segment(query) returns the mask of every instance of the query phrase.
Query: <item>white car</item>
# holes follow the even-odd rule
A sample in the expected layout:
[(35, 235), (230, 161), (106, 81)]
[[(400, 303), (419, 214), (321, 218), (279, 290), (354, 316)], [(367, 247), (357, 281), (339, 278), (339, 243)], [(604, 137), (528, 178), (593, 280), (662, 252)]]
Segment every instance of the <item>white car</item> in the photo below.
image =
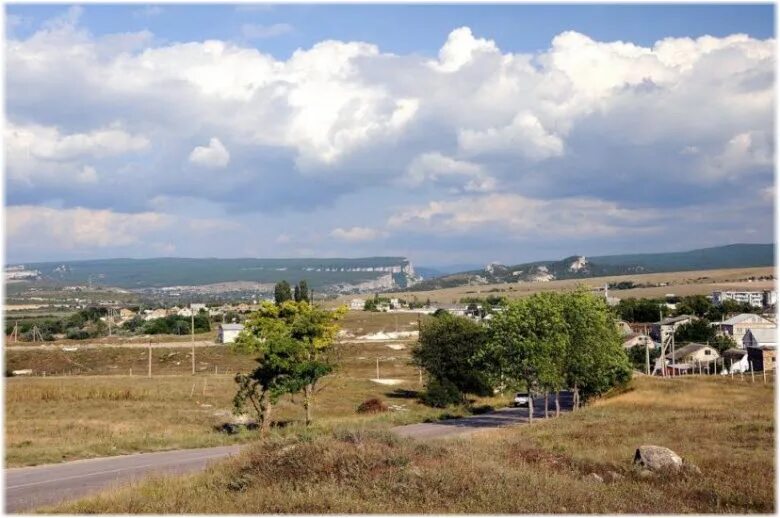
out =
[(513, 406), (518, 407), (528, 406), (529, 402), (529, 394), (522, 392), (517, 392), (513, 401)]

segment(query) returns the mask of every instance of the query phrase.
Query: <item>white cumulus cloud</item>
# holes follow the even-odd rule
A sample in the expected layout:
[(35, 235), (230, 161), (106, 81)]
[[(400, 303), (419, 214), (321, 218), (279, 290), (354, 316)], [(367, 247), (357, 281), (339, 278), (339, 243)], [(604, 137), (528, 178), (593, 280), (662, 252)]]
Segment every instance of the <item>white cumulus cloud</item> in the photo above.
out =
[(211, 168), (224, 168), (229, 164), (230, 158), (230, 154), (218, 138), (210, 138), (208, 146), (198, 146), (193, 149), (189, 156), (189, 161), (194, 164), (202, 167)]

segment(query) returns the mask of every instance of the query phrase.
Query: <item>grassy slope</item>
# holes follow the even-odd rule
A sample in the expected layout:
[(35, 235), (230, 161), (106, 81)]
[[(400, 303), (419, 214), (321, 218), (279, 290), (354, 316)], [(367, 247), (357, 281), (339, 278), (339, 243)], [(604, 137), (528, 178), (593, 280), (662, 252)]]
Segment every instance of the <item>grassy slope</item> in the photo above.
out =
[[(632, 382), (632, 391), (596, 403), (580, 412), (535, 425), (478, 434), (474, 438), (424, 443), (393, 438), (386, 433), (364, 431), (354, 422), (350, 431), (273, 436), (252, 446), (248, 452), (198, 475), (160, 478), (53, 509), (58, 512), (147, 513), (434, 513), (444, 512), (497, 513), (733, 513), (774, 511), (773, 387), (723, 379), (685, 379), (667, 380), (640, 378)], [(701, 468), (702, 475), (661, 476), (640, 480), (630, 469), (634, 447), (648, 443), (668, 446)], [(601, 484), (588, 479), (590, 472), (606, 475), (613, 470), (624, 478)]]
[[(622, 298), (662, 297), (669, 292), (679, 296), (699, 294), (708, 295), (715, 290), (734, 289), (760, 290), (775, 287), (772, 281), (752, 282), (745, 281), (752, 276), (774, 275), (776, 270), (772, 267), (748, 268), (708, 270), (599, 277), (541, 282), (508, 283), (464, 286), (425, 291), (411, 291), (394, 294), (402, 298), (433, 301), (443, 303), (456, 303), (461, 297), (485, 297), (492, 294), (514, 299), (540, 292), (574, 289), (580, 283), (592, 288), (601, 288), (608, 282), (632, 281), (636, 283), (668, 283), (667, 286), (643, 288), (627, 290), (611, 290), (610, 295)], [(346, 302), (350, 297), (341, 297), (338, 302)]]

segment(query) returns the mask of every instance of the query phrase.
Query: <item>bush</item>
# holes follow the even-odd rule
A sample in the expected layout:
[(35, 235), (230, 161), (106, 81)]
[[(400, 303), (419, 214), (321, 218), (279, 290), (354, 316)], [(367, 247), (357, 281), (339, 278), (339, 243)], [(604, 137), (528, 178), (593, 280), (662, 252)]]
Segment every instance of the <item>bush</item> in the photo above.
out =
[(388, 407), (383, 401), (378, 398), (372, 398), (365, 401), (358, 406), (357, 412), (362, 414), (367, 413), (379, 413), (388, 411)]
[(462, 395), (456, 386), (451, 382), (447, 380), (438, 380), (434, 379), (427, 385), (426, 390), (421, 399), (424, 404), (438, 408), (444, 408), (450, 405), (462, 403)]

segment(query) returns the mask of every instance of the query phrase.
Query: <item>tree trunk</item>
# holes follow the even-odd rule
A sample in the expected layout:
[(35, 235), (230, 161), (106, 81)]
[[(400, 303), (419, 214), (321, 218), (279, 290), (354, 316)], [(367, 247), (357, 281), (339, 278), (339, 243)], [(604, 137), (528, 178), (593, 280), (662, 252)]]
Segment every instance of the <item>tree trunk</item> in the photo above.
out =
[(573, 389), (573, 410), (577, 409), (579, 405), (579, 392), (576, 382)]
[(528, 398), (528, 420), (529, 424), (533, 423), (534, 404), (534, 400), (531, 392), (529, 389)]
[(545, 392), (544, 401), (545, 408), (544, 411), (545, 419), (549, 418), (549, 406), (548, 402), (549, 398), (549, 392)]
[(306, 427), (310, 425), (312, 421), (313, 391), (313, 384), (306, 384), (304, 391), (304, 401), (305, 415), (305, 419)]
[(555, 397), (555, 414), (557, 418), (560, 414), (560, 405), (559, 396), (560, 392), (556, 390)]
[(261, 396), (260, 405), (261, 412), (260, 421), (260, 429), (261, 435), (265, 435), (270, 428), (271, 423), (272, 405), (269, 391), (265, 391)]

